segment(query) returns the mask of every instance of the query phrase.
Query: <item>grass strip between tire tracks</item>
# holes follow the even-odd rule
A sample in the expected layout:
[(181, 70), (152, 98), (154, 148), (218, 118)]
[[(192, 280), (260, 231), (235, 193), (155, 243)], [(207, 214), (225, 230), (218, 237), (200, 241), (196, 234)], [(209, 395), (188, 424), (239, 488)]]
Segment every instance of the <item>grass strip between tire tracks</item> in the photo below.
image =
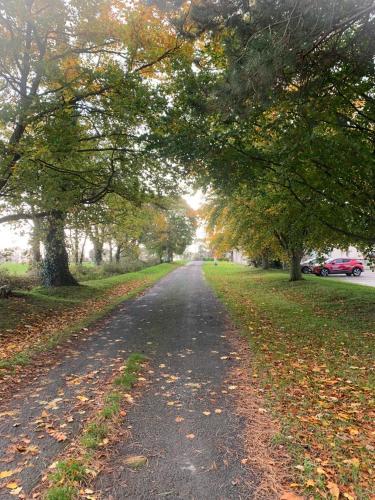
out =
[[(128, 358), (115, 377), (112, 383), (111, 389), (104, 397), (101, 410), (86, 423), (79, 438), (75, 441), (73, 451), (68, 450), (64, 459), (60, 460), (52, 465), (53, 471), (47, 477), (48, 486), (43, 497), (47, 500), (74, 500), (78, 498), (95, 499), (95, 493), (90, 487), (90, 482), (95, 478), (99, 471), (100, 461), (97, 456), (98, 451), (102, 454), (103, 448), (109, 444), (117, 429), (121, 426), (121, 422), (126, 413), (123, 409), (125, 401), (131, 402), (132, 398), (129, 392), (138, 381), (139, 373), (147, 359), (142, 354), (132, 353)], [(140, 466), (140, 456), (136, 466)]]

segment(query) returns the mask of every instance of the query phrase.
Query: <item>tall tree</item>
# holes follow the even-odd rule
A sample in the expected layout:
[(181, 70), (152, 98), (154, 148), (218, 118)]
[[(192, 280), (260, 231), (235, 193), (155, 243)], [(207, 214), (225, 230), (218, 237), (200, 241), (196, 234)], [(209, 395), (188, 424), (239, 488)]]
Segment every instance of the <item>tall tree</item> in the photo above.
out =
[(268, 187), (257, 192), (243, 188), (238, 190), (236, 194), (228, 197), (213, 197), (207, 215), (213, 245), (228, 251), (234, 248), (240, 248), (251, 258), (265, 262), (270, 259), (279, 259), (288, 263), (290, 271), (290, 280), (294, 281), (302, 279), (300, 262), (303, 256), (314, 250), (323, 253), (328, 252), (335, 243), (339, 244), (340, 238), (336, 234), (337, 242), (333, 241), (331, 232), (313, 217), (313, 210), (302, 210), (300, 205), (288, 192), (274, 185)]
[(197, 36), (195, 49), (190, 58), (175, 66), (175, 79), (170, 90), (174, 104), (166, 131), (170, 131), (169, 154), (182, 161), (201, 176), (202, 182), (229, 193), (236, 190), (240, 184), (259, 187), (268, 185), (271, 180), (291, 195), (304, 211), (314, 206), (314, 217), (333, 232), (363, 247), (375, 244), (375, 225), (374, 101), (373, 97), (374, 79), (373, 63), (375, 44), (373, 35), (375, 23), (374, 1), (334, 0), (269, 2), (265, 0), (224, 2), (207, 0), (193, 6), (191, 16)]
[[(119, 2), (115, 7), (107, 0), (71, 3), (50, 1), (41, 6), (37, 0), (13, 0), (0, 4), (0, 31), (5, 42), (0, 49), (0, 96), (3, 104), (0, 109), (0, 120), (2, 155), (0, 163), (0, 194), (19, 209), (18, 213), (0, 217), (1, 222), (31, 217), (29, 206), (38, 207), (37, 217), (47, 217), (46, 252), (46, 272), (54, 269), (53, 277), (46, 279), (46, 284), (74, 284), (69, 269), (63, 229), (68, 212), (78, 206), (85, 206), (97, 203), (109, 192), (115, 191), (124, 196), (139, 196), (156, 174), (155, 162), (145, 156), (142, 145), (147, 128), (148, 118), (154, 118), (155, 110), (165, 106), (151, 83), (147, 83), (155, 66), (162, 72), (164, 61), (180, 48), (175, 31), (152, 6), (134, 5)], [(159, 36), (162, 25), (164, 36)]]

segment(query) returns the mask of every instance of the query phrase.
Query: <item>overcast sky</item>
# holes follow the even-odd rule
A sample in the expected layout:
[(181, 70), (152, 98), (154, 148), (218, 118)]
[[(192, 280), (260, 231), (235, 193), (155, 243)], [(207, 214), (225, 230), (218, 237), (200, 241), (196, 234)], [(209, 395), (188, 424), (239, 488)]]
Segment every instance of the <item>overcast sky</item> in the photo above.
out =
[[(0, 224), (0, 249), (18, 247), (24, 249), (28, 248), (30, 224), (26, 222), (21, 225), (9, 224)], [(204, 202), (204, 195), (199, 191), (192, 194), (184, 196), (184, 197), (193, 209), (197, 209), (201, 207)], [(200, 238), (204, 237), (204, 229), (199, 226), (197, 233), (197, 237)]]

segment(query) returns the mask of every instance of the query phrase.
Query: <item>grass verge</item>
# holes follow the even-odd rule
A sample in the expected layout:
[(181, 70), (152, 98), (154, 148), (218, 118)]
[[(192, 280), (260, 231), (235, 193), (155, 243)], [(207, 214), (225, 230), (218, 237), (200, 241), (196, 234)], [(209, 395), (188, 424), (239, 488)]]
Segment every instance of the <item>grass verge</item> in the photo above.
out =
[(375, 303), (375, 289), (330, 281), (312, 276), (300, 282), (290, 283), (286, 274), (274, 271), (264, 272), (233, 264), (221, 263), (217, 267), (207, 263), (204, 268), (207, 279), (228, 308), (233, 319), (250, 343), (252, 355), (252, 376), (261, 386), (270, 409), (281, 422), (281, 434), (274, 436), (274, 444), (287, 446), (292, 458), (294, 482), (289, 485), (312, 499), (331, 498), (372, 499), (374, 437), (372, 425), (374, 414), (374, 380), (373, 376)]
[(0, 377), (16, 367), (29, 364), (33, 358), (42, 352), (51, 350), (73, 333), (78, 332), (105, 315), (123, 301), (136, 295), (182, 264), (163, 264), (147, 268), (141, 271), (83, 283), (77, 287), (63, 287), (48, 289), (38, 288), (7, 300), (0, 300)]
[[(117, 428), (121, 425), (122, 405), (126, 396), (128, 400), (132, 398), (127, 392), (137, 383), (139, 374), (147, 358), (141, 354), (133, 353), (119, 370), (120, 374), (114, 378), (111, 389), (104, 398), (100, 411), (90, 420), (86, 424), (78, 441), (71, 450), (66, 451), (66, 458), (55, 463), (53, 467), (53, 471), (48, 478), (48, 486), (44, 495), (45, 500), (76, 500), (83, 492), (85, 498), (94, 498), (94, 493), (89, 487), (90, 480), (97, 475), (100, 462), (97, 453), (103, 454), (103, 448), (109, 445), (111, 439), (116, 433)], [(131, 383), (127, 377), (132, 376)]]
[(23, 276), (27, 273), (29, 269), (29, 265), (24, 263), (8, 262), (3, 262), (5, 263), (0, 263), (0, 271), (4, 270), (8, 272), (13, 275)]

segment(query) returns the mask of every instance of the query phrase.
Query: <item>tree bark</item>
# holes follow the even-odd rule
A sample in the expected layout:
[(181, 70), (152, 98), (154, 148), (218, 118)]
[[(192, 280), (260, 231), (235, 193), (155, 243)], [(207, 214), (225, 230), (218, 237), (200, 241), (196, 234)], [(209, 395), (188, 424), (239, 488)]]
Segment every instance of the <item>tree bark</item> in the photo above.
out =
[(47, 218), (47, 230), (44, 245), (45, 243), (45, 258), (43, 262), (42, 275), (42, 279), (44, 286), (49, 287), (68, 286), (77, 285), (77, 282), (70, 272), (69, 267), (69, 261), (65, 243), (64, 225), (65, 219), (65, 214), (56, 211)]
[(299, 249), (292, 249), (290, 253), (290, 281), (295, 281), (302, 280), (303, 278), (301, 270), (301, 260), (303, 256), (303, 250)]
[(40, 246), (41, 240), (41, 223), (40, 219), (36, 218), (33, 221), (33, 226), (31, 238), (30, 242), (31, 246), (31, 256), (32, 260), (31, 265), (36, 268), (41, 262), (42, 258)]
[(81, 265), (83, 264), (84, 256), (84, 252), (87, 239), (87, 235), (85, 234), (84, 240), (82, 244), (80, 256), (79, 260), (79, 264)]
[(172, 263), (173, 261), (173, 252), (169, 247), (167, 250), (167, 262), (168, 262)]
[(98, 227), (94, 225), (93, 231), (90, 232), (90, 236), (93, 244), (94, 257), (94, 261), (97, 266), (101, 265), (103, 261), (103, 244), (102, 235), (101, 235)]
[(120, 263), (121, 253), (122, 248), (121, 247), (119, 244), (116, 249), (115, 256), (115, 261), (118, 265)]
[(109, 262), (112, 263), (113, 261), (113, 246), (111, 238), (109, 241)]
[(74, 231), (74, 261), (77, 266), (79, 263), (79, 233), (77, 228), (75, 228)]
[(99, 266), (102, 264), (103, 260), (103, 247), (101, 243), (99, 241), (95, 240), (93, 241), (94, 247), (94, 261), (97, 266)]
[(265, 270), (269, 269), (270, 265), (268, 255), (264, 255), (264, 253), (261, 257), (261, 266), (263, 270)]

